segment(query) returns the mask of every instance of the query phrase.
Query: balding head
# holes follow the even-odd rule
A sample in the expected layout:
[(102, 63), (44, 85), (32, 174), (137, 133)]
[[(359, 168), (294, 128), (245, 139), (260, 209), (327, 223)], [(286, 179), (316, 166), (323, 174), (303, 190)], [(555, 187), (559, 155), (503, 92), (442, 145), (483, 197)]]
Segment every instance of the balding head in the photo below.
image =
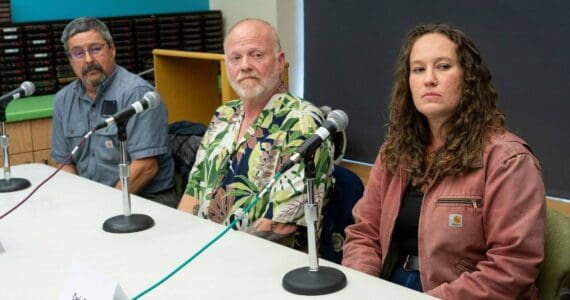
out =
[(268, 23), (262, 20), (254, 19), (246, 19), (239, 22), (232, 27), (224, 42), (224, 53), (228, 78), (233, 88), (243, 101), (250, 103), (256, 103), (261, 104), (266, 103), (273, 94), (275, 94), (281, 85), (281, 75), (284, 69), (285, 62), (285, 58), (280, 46), (277, 34), (272, 26)]
[(224, 41), (224, 51), (226, 51), (227, 41), (232, 35), (232, 33), (241, 31), (246, 30), (253, 30), (257, 31), (261, 34), (264, 33), (266, 34), (266, 38), (270, 39), (274, 46), (274, 52), (281, 52), (281, 46), (279, 37), (277, 32), (275, 28), (268, 22), (260, 19), (252, 18), (247, 18), (239, 21), (231, 27)]

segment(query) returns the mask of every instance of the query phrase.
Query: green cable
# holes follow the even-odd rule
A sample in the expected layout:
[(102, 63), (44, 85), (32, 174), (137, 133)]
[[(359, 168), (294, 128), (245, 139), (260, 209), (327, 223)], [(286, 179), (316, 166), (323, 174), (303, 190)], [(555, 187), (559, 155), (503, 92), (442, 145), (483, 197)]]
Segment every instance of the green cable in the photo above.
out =
[(236, 219), (224, 228), (220, 233), (207, 243), (194, 254), (162, 279), (131, 299), (134, 300), (139, 299), (162, 284), (173, 276), (207, 249), (212, 245), (230, 230), (236, 223), (242, 219), (245, 214), (249, 212), (249, 211), (268, 190), (275, 182), (281, 175), (281, 173), (277, 172), (269, 183), (265, 187), (253, 200), (244, 210), (242, 214), (236, 215)]

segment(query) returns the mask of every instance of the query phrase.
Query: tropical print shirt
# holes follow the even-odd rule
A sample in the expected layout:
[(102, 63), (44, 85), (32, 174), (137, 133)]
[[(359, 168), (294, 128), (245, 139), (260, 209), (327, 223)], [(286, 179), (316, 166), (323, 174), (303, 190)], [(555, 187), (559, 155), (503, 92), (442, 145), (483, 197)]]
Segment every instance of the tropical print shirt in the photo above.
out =
[[(217, 109), (201, 142), (185, 193), (200, 200), (198, 216), (226, 225), (234, 221), (236, 213), (240, 215), (278, 171), (280, 167), (294, 152), (323, 122), (321, 111), (309, 102), (287, 93), (280, 93), (273, 96), (241, 139), (237, 141), (244, 114), (241, 99), (228, 102)], [(304, 206), (307, 196), (303, 161), (282, 174), (273, 186), (241, 220), (237, 222), (234, 229), (245, 230), (259, 218), (264, 217), (280, 223), (290, 223), (305, 226), (304, 215)], [(316, 176), (314, 183), (315, 203), (319, 204), (318, 217), (332, 183), (333, 155), (333, 145), (326, 140), (317, 150), (314, 157)]]

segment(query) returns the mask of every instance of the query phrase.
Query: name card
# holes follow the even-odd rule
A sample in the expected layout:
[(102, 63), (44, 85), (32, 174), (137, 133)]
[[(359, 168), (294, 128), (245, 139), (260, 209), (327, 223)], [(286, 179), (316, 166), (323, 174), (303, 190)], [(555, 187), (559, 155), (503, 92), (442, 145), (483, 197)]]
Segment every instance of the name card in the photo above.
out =
[(59, 300), (129, 300), (117, 281), (97, 271), (86, 264), (77, 260), (73, 260), (68, 277), (65, 282), (63, 290), (60, 294)]

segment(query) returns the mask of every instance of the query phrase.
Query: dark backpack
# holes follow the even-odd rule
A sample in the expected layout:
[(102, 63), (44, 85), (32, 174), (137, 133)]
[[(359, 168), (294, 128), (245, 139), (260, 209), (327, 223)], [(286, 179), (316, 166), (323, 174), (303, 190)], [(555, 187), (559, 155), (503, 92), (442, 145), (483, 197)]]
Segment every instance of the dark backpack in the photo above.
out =
[(353, 207), (362, 196), (364, 191), (364, 186), (360, 178), (353, 172), (347, 168), (339, 165), (335, 165), (333, 175), (335, 179), (334, 187), (327, 203), (323, 208), (323, 221), (320, 241), (321, 239), (320, 252), (321, 258), (340, 264), (342, 260), (344, 242), (345, 240), (345, 228), (355, 222), (352, 213)]
[(175, 171), (181, 178), (182, 185), (185, 186), (188, 180), (188, 175), (192, 168), (195, 161), (197, 151), (201, 140), (206, 130), (205, 126), (201, 124), (188, 121), (179, 121), (169, 125), (169, 136), (173, 158), (175, 165)]

